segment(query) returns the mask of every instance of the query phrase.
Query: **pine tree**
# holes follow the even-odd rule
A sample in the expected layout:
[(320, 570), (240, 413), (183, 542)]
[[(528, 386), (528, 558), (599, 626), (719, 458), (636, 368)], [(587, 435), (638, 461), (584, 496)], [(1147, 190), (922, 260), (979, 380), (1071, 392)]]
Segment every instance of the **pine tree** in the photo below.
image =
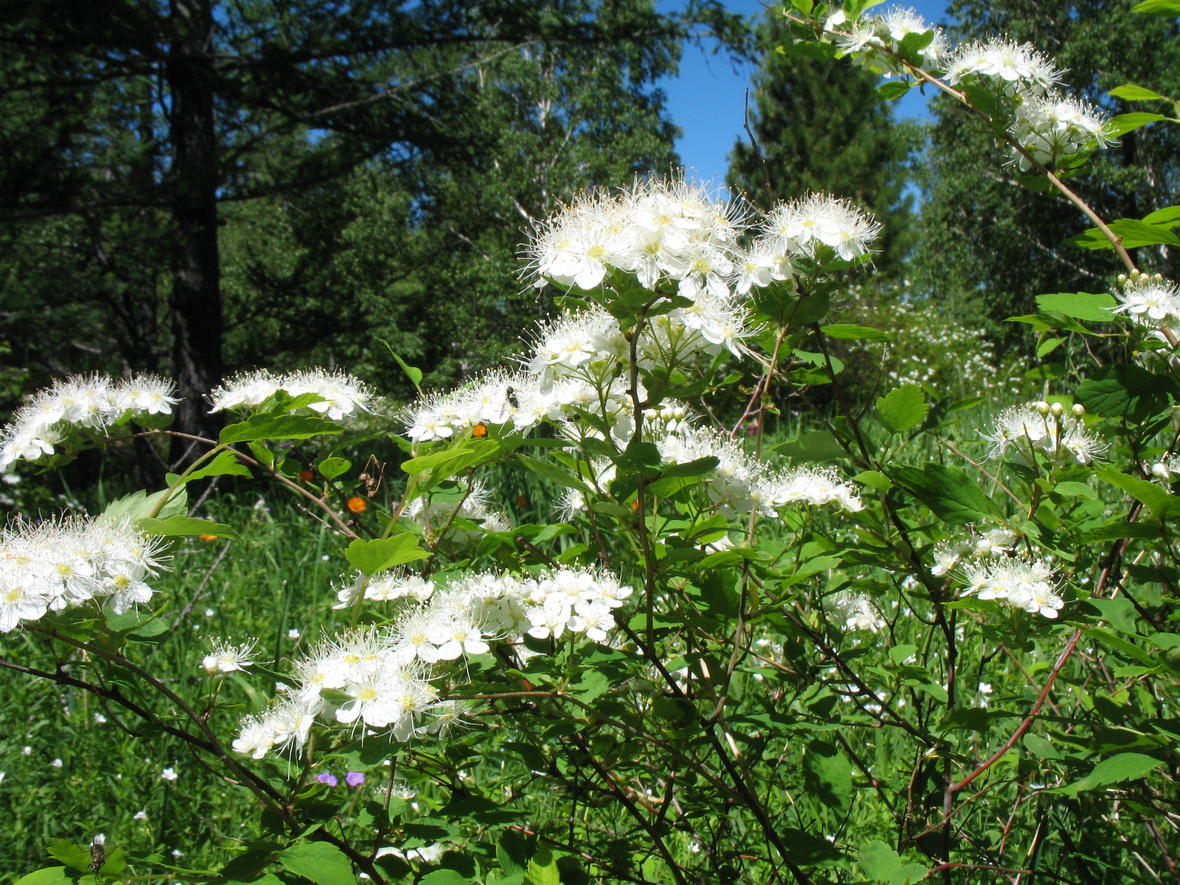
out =
[(848, 62), (815, 61), (791, 52), (789, 33), (782, 18), (770, 12), (758, 27), (759, 43), (766, 48), (760, 70), (756, 73), (749, 123), (757, 144), (739, 139), (732, 154), (728, 181), (762, 208), (772, 202), (800, 197), (808, 192), (825, 192), (854, 199), (867, 206), (884, 225), (882, 252), (875, 261), (880, 272), (896, 271), (911, 246), (911, 198), (907, 193), (910, 159), (919, 146), (918, 130), (912, 124), (896, 121), (889, 104), (874, 91), (879, 79), (873, 74)]

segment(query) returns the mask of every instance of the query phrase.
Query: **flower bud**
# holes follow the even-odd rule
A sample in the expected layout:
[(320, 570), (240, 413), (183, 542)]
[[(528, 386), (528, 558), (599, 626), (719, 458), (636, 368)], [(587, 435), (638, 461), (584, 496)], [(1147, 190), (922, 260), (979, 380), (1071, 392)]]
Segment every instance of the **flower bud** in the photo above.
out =
[(1086, 412), (1085, 406), (1079, 403), (1072, 404), (1071, 410), (1072, 414), (1076, 417), (1082, 417)]
[(1050, 406), (1050, 410), (1051, 414), (1055, 417), (1061, 417), (1064, 412), (1064, 408), (1061, 403), (1055, 402)]
[(1050, 407), (1048, 403), (1043, 401), (1039, 401), (1032, 403), (1033, 408), (1041, 415), (1045, 415), (1049, 413)]

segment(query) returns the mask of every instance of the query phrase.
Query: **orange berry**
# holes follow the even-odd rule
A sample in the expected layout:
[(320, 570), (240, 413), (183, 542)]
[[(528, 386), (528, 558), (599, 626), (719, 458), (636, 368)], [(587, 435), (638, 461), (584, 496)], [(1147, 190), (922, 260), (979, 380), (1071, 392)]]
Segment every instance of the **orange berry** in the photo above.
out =
[(219, 537), (218, 535), (206, 534), (202, 534), (198, 536), (200, 540), (207, 543), (217, 541)]
[(348, 509), (355, 514), (359, 514), (365, 512), (368, 507), (368, 503), (366, 499), (358, 496), (354, 496), (348, 499), (347, 505)]
[(472, 436), (475, 438), (485, 438), (488, 434), (488, 426), (482, 423), (477, 423), (472, 429)]
[(298, 477), (300, 481), (306, 483), (311, 482), (314, 477), (314, 475), (309, 469), (305, 469), (300, 472)]

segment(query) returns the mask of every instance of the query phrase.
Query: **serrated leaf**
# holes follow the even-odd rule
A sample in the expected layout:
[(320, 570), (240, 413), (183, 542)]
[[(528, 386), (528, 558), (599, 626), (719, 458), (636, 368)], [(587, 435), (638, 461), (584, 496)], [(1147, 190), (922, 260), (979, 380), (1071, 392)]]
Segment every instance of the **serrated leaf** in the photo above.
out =
[(561, 880), (556, 858), (551, 850), (546, 845), (539, 845), (535, 853), (529, 862), (524, 881), (526, 885), (561, 885)]
[(1169, 410), (1175, 394), (1175, 388), (1170, 378), (1152, 373), (1136, 365), (1110, 365), (1097, 368), (1078, 386), (1075, 396), (1088, 412), (1106, 417), (1122, 418), (1137, 423), (1145, 422), (1152, 416)]
[(1117, 307), (1117, 300), (1109, 293), (1050, 293), (1038, 295), (1036, 299), (1038, 309), (1045, 312), (1054, 311), (1076, 319), (1094, 322), (1110, 322), (1113, 318), (1110, 308)]
[(1109, 91), (1110, 96), (1129, 101), (1138, 101), (1167, 99), (1158, 93), (1146, 88), (1132, 84), (1125, 84), (1114, 88)]
[(183, 478), (186, 483), (209, 477), (228, 475), (251, 477), (251, 473), (247, 467), (240, 462), (234, 453), (227, 451), (221, 451), (207, 466), (197, 469)]
[(873, 840), (862, 845), (858, 857), (862, 871), (874, 881), (888, 885), (910, 885), (925, 878), (927, 871), (926, 866), (907, 862), (884, 842)]
[(51, 838), (47, 840), (46, 849), (47, 853), (56, 860), (61, 861), (65, 866), (80, 872), (86, 872), (90, 870), (91, 856), (89, 847), (80, 846), (62, 838)]
[(165, 519), (153, 518), (141, 518), (136, 523), (136, 527), (141, 531), (153, 536), (178, 537), (188, 536), (195, 537), (205, 535), (228, 538), (240, 542), (240, 537), (234, 529), (226, 525), (197, 518), (176, 515)]
[(218, 439), (223, 443), (230, 444), (261, 440), (288, 440), (305, 439), (320, 435), (340, 434), (344, 428), (340, 425), (321, 417), (300, 415), (273, 415), (262, 414), (252, 416), (245, 421), (223, 428)]
[[(168, 489), (148, 495), (146, 491), (140, 490), (110, 502), (104, 510), (102, 516), (114, 520), (126, 517), (133, 521), (148, 517), (161, 500), (168, 495)], [(166, 518), (187, 512), (187, 492), (181, 487), (169, 499), (156, 518)]]
[(877, 399), (876, 405), (879, 416), (891, 432), (898, 433), (906, 430), (920, 423), (928, 413), (929, 405), (921, 388), (913, 384), (906, 384), (891, 391), (886, 395)]
[(278, 854), (277, 861), (283, 868), (296, 875), (304, 877), (317, 885), (356, 885), (356, 876), (346, 855), (337, 846), (324, 842), (308, 842), (292, 845)]
[(1081, 792), (1141, 778), (1145, 775), (1164, 764), (1163, 760), (1137, 753), (1121, 753), (1101, 760), (1089, 774), (1079, 780), (1048, 792), (1073, 796)]
[(431, 554), (420, 547), (416, 536), (409, 533), (402, 533), (389, 538), (381, 538), (369, 540), (359, 539), (352, 541), (345, 551), (345, 555), (350, 564), (362, 572), (370, 575), (389, 568), (418, 560), (430, 558)]
[(576, 490), (587, 496), (593, 494), (588, 486), (579, 478), (563, 468), (549, 461), (539, 460), (518, 452), (517, 457), (523, 465), (538, 476), (565, 487)]
[(959, 525), (1002, 516), (1000, 509), (979, 487), (974, 480), (958, 467), (929, 464), (922, 469), (906, 466), (898, 467), (890, 471), (891, 478), (903, 485), (935, 514), (951, 524)]

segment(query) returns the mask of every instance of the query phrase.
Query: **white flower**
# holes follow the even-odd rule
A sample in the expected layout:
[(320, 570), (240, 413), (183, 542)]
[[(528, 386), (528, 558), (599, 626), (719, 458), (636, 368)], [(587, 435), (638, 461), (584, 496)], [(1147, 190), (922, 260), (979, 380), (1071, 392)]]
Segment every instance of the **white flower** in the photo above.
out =
[[(1082, 150), (1101, 148), (1113, 142), (1113, 137), (1108, 133), (1106, 122), (1097, 110), (1071, 97), (1052, 92), (1042, 96), (1033, 96), (1022, 102), (1017, 109), (1009, 130), (1015, 140), (1038, 162), (1047, 166), (1053, 166), (1062, 158)], [(1029, 159), (1021, 153), (1015, 157), (1022, 169), (1032, 168)]]
[(881, 228), (871, 215), (857, 208), (847, 201), (823, 194), (813, 194), (805, 198), (774, 207), (768, 215), (763, 228), (763, 248), (814, 257), (819, 243), (828, 246), (845, 260), (851, 260), (868, 254)]
[(211, 412), (226, 410), (242, 410), (260, 406), (281, 390), (294, 398), (309, 394), (315, 398), (303, 407), (335, 421), (354, 416), (359, 412), (372, 410), (373, 395), (362, 382), (346, 373), (315, 369), (310, 369), (284, 375), (273, 375), (265, 370), (238, 374), (210, 394)]
[(160, 776), (161, 779), (169, 782), (176, 781), (179, 775), (173, 768), (169, 767), (162, 770)]
[(846, 630), (877, 632), (885, 623), (879, 612), (866, 594), (843, 591), (823, 599), (824, 608), (838, 620), (842, 619)]
[(1028, 94), (1044, 95), (1061, 79), (1061, 75), (1050, 58), (1028, 43), (1018, 44), (1001, 38), (993, 38), (986, 41), (974, 41), (959, 46), (948, 58), (945, 69), (945, 78), (949, 84), (955, 85), (973, 76), (981, 76), (997, 82), (1008, 95)]
[(215, 640), (210, 654), (206, 655), (202, 661), (202, 667), (210, 676), (242, 670), (254, 663), (250, 658), (258, 640), (251, 640), (238, 646), (233, 646), (222, 640)]
[(1110, 311), (1115, 314), (1123, 313), (1142, 325), (1156, 326), (1180, 320), (1180, 292), (1174, 284), (1158, 276), (1141, 275), (1132, 281), (1128, 281), (1113, 293), (1121, 304)]

